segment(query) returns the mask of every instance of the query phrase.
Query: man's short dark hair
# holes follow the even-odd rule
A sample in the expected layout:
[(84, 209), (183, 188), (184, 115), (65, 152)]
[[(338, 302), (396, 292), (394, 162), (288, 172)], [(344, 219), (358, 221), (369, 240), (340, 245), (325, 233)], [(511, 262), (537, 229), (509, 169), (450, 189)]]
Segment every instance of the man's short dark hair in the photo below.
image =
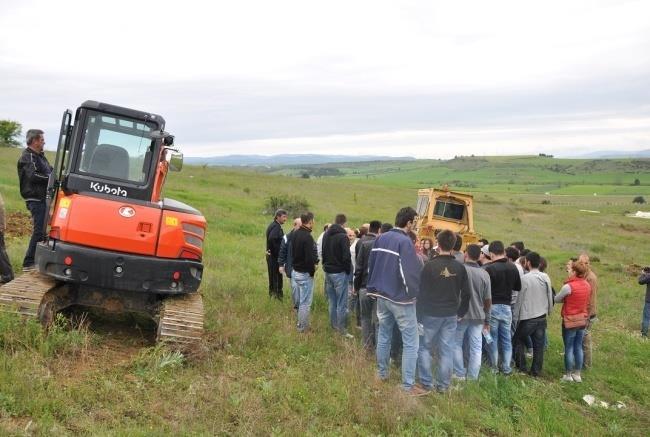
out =
[(456, 251), (460, 251), (462, 246), (463, 242), (462, 236), (458, 233), (456, 233), (456, 241), (453, 247), (453, 250)]
[(335, 224), (343, 226), (344, 225), (347, 223), (347, 218), (345, 214), (337, 214), (335, 218)]
[(377, 220), (372, 220), (374, 221), (370, 221), (369, 226), (369, 232), (374, 233), (375, 233), (379, 232), (380, 228), (381, 228), (382, 224), (381, 222)]
[(437, 239), (439, 248), (444, 251), (448, 252), (452, 250), (456, 242), (456, 234), (449, 230), (443, 230), (438, 234)]
[(308, 211), (300, 215), (301, 222), (304, 226), (305, 225), (314, 219), (314, 215), (313, 213)]
[(547, 261), (544, 257), (540, 257), (539, 271), (543, 272), (545, 271), (548, 265)]
[(480, 257), (481, 251), (481, 247), (475, 244), (471, 244), (466, 247), (466, 253), (469, 259), (473, 261), (478, 261)]
[(490, 243), (489, 242), (487, 239), (483, 238), (482, 238), (478, 240), (481, 246), (483, 246)]
[(29, 129), (26, 133), (26, 144), (29, 145), (31, 144), (33, 140), (40, 138), (38, 137), (44, 134), (44, 131), (39, 129)]
[(521, 256), (525, 256), (532, 251), (526, 248), (522, 250), (520, 250), (520, 254)]
[(407, 223), (414, 221), (415, 217), (417, 216), (417, 212), (411, 207), (404, 207), (397, 212), (395, 220), (395, 226), (401, 228), (406, 227)]
[(512, 246), (510, 246), (506, 248), (505, 247), (505, 251), (507, 258), (514, 262), (515, 261), (520, 257), (520, 253), (518, 249)]
[(515, 241), (510, 244), (510, 246), (517, 248), (520, 252), (525, 249), (524, 243), (521, 241)]
[(505, 250), (503, 242), (498, 240), (494, 240), (496, 241), (491, 242), (488, 247), (489, 252), (490, 252), (496, 255), (503, 255)]
[(277, 209), (275, 213), (274, 218), (277, 218), (284, 215), (288, 215), (288, 212), (284, 209)]
[(393, 225), (389, 223), (383, 223), (380, 228), (380, 231), (382, 234), (387, 232), (391, 230), (393, 227)]
[(541, 261), (541, 258), (539, 254), (535, 252), (529, 252), (525, 257), (526, 259), (530, 264), (532, 268), (538, 269), (540, 265)]

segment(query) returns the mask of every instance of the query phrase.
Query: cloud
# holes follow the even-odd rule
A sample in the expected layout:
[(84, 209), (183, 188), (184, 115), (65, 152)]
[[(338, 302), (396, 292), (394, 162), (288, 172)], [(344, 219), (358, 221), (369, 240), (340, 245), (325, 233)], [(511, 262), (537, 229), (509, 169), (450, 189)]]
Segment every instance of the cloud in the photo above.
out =
[[(568, 147), (611, 147), (648, 148), (650, 130), (645, 122), (650, 104), (650, 5), (644, 1), (618, 2), (445, 2), (412, 1), (402, 2), (263, 2), (209, 3), (192, 1), (128, 2), (118, 0), (106, 5), (74, 1), (65, 8), (47, 1), (8, 2), (0, 21), (0, 118), (17, 119), (26, 127), (44, 127), (50, 146), (54, 145), (62, 111), (90, 98), (162, 114), (187, 155), (237, 153), (281, 153), (298, 146), (315, 152), (405, 154), (424, 157), (453, 154), (469, 154), (481, 149), (511, 154), (530, 149), (548, 152)], [(61, 37), (61, 29), (75, 29), (72, 39)], [(24, 31), (25, 22), (33, 22), (33, 32)], [(619, 120), (615, 126), (605, 120)]]

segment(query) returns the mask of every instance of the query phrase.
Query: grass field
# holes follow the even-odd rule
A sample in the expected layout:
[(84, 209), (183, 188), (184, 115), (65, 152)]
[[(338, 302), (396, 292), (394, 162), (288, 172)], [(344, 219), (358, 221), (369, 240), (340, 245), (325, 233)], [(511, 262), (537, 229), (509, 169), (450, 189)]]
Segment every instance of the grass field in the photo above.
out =
[[(557, 289), (562, 284), (564, 260), (584, 250), (591, 254), (600, 279), (599, 322), (594, 328), (594, 368), (585, 373), (583, 384), (563, 385), (558, 381), (563, 372), (559, 311), (549, 321), (550, 344), (542, 378), (493, 376), (483, 368), (479, 383), (462, 385), (449, 394), (410, 399), (398, 390), (399, 376), (394, 370), (388, 384), (374, 381), (375, 362), (364, 354), (357, 340), (348, 342), (333, 334), (328, 325), (319, 272), (312, 315), (313, 332), (299, 336), (290, 304), (268, 300), (263, 234), (271, 218), (261, 213), (270, 194), (297, 194), (308, 199), (319, 227), (343, 211), (354, 226), (373, 219), (392, 222), (398, 208), (416, 203), (415, 187), (455, 175), (455, 179), (469, 181), (480, 173), (467, 170), (445, 175), (425, 168), (368, 177), (348, 173), (344, 177), (302, 179), (242, 170), (189, 167), (169, 178), (165, 195), (194, 205), (204, 213), (209, 223), (202, 290), (207, 307), (205, 350), (196, 356), (182, 357), (152, 345), (152, 327), (137, 318), (124, 317), (120, 322), (90, 315), (90, 326), (59, 319), (55, 329), (46, 338), (35, 323), (0, 315), (0, 431), (13, 435), (110, 434), (120, 435), (213, 434), (299, 435), (306, 434), (370, 435), (646, 435), (650, 426), (650, 344), (638, 336), (644, 289), (635, 283), (639, 266), (650, 264), (650, 221), (626, 217), (624, 212), (642, 209), (631, 203), (633, 195), (648, 194), (648, 184), (633, 193), (612, 190), (615, 195), (597, 195), (567, 183), (565, 196), (552, 196), (548, 205), (541, 185), (528, 193), (523, 184), (508, 192), (508, 169), (497, 166), (479, 170), (485, 179), (476, 190), (476, 229), (489, 239), (520, 240), (550, 259), (549, 273)], [(23, 211), (14, 176), (18, 150), (0, 150), (0, 189), (9, 211)], [(9, 235), (8, 248), (14, 266), (19, 267), (28, 238)], [(589, 408), (581, 399), (586, 393), (611, 403), (622, 401), (627, 407), (620, 410)], [(647, 170), (628, 174), (623, 166), (620, 170), (621, 181), (631, 184), (636, 176), (646, 185)], [(598, 173), (584, 176), (585, 184), (601, 186)], [(490, 183), (504, 179), (505, 183), (490, 191)], [(580, 212), (584, 208), (600, 213)]]

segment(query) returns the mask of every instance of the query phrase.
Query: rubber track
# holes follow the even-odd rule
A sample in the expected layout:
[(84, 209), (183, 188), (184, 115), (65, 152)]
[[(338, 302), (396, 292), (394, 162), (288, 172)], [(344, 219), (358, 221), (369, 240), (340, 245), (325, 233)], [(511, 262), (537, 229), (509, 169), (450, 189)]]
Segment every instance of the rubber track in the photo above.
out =
[(160, 313), (157, 341), (186, 345), (200, 341), (203, 333), (203, 319), (204, 313), (202, 297), (199, 293), (193, 293), (188, 295), (169, 297), (164, 299)]
[(35, 271), (24, 273), (12, 281), (0, 287), (0, 311), (14, 313), (36, 318), (39, 318), (39, 308), (46, 293), (56, 286), (56, 281)]

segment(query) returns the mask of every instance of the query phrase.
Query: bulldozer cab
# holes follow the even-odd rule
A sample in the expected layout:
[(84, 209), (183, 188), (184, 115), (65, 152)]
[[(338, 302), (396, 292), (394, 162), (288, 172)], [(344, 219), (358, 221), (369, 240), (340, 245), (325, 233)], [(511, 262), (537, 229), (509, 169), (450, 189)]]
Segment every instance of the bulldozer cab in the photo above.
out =
[(435, 239), (435, 235), (441, 230), (448, 229), (461, 235), (463, 239), (462, 250), (468, 244), (477, 243), (479, 238), (474, 229), (473, 210), (473, 196), (470, 194), (452, 191), (445, 185), (441, 189), (433, 188), (419, 189), (418, 194), (418, 199), (416, 207), (417, 216), (416, 223), (416, 232), (419, 238), (428, 238)]
[[(69, 110), (64, 113), (54, 171), (54, 181), (51, 181), (51, 191), (61, 188), (67, 193), (79, 193), (102, 194), (146, 201), (155, 201), (158, 163), (160, 159), (171, 160), (175, 151), (171, 148), (174, 137), (164, 131), (165, 121), (161, 116), (93, 101), (86, 101), (76, 110), (74, 126), (72, 124), (72, 114)], [(180, 165), (169, 166), (173, 170)]]

